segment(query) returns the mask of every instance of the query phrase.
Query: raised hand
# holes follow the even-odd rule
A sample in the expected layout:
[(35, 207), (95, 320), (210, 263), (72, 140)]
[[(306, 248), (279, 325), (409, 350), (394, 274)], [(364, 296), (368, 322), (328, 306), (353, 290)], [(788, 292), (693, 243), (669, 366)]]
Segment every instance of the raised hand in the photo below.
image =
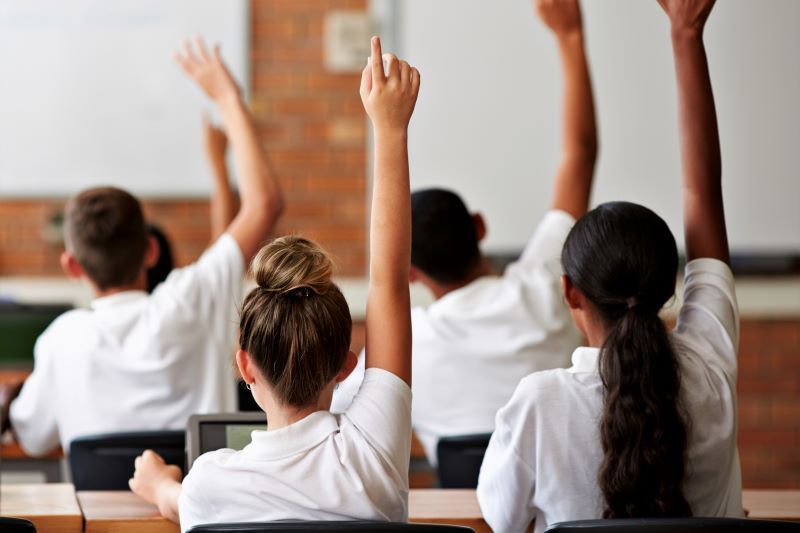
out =
[(709, 15), (716, 1), (717, 0), (657, 0), (668, 16), (674, 29), (690, 29), (702, 32)]
[[(405, 61), (398, 60), (393, 54), (382, 55), (380, 39), (374, 36), (371, 42), (372, 52), (369, 63), (363, 71), (360, 88), (360, 93), (363, 105), (376, 130), (406, 130), (415, 106), (418, 94), (420, 82), (419, 72)], [(386, 64), (386, 73), (383, 67), (384, 60)]]
[(239, 98), (239, 89), (235, 81), (221, 58), (219, 45), (215, 45), (210, 53), (201, 38), (195, 38), (193, 47), (188, 41), (183, 41), (180, 53), (175, 53), (175, 59), (185, 74), (195, 81), (200, 88), (213, 100), (218, 103), (229, 98)]
[(534, 8), (542, 22), (552, 31), (558, 36), (563, 36), (582, 31), (582, 23), (581, 12), (578, 0), (534, 0)]

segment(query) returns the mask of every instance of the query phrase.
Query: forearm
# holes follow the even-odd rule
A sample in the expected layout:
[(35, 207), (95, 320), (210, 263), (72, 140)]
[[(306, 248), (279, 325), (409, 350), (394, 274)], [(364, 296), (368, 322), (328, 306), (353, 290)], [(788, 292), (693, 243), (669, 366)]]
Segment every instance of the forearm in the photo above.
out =
[(556, 178), (554, 200), (554, 207), (568, 212), (577, 218), (583, 215), (588, 207), (598, 147), (595, 113), (591, 82), (582, 31), (573, 31), (557, 36), (558, 47), (562, 66), (564, 85), (563, 107), (562, 154)]
[(375, 134), (375, 164), (370, 233), (370, 285), (367, 310), (366, 366), (387, 369), (410, 384), (411, 377), (411, 344), (410, 305), (408, 283), (411, 240), (411, 216), (407, 146), (407, 132), (386, 132), (377, 130)]
[(223, 158), (217, 158), (211, 157), (210, 161), (213, 177), (213, 189), (211, 199), (211, 225), (212, 241), (215, 241), (226, 229), (233, 219), (236, 211), (235, 207), (236, 199), (229, 182), (229, 177), (226, 164)]
[(220, 104), (220, 109), (230, 140), (231, 147), (238, 170), (241, 205), (240, 211), (244, 211), (264, 214), (274, 223), (283, 208), (283, 197), (279, 186), (272, 173), (260, 144), (256, 130), (249, 113), (241, 99), (237, 97), (228, 99)]
[(180, 482), (172, 480), (166, 480), (160, 485), (156, 493), (156, 504), (162, 516), (174, 522), (179, 523), (179, 499), (182, 486)]
[(681, 158), (682, 162), (684, 214), (687, 258), (712, 257), (728, 262), (729, 256), (725, 224), (721, 184), (721, 160), (719, 134), (713, 94), (706, 55), (701, 30), (693, 29), (673, 29), (672, 36), (677, 82)]

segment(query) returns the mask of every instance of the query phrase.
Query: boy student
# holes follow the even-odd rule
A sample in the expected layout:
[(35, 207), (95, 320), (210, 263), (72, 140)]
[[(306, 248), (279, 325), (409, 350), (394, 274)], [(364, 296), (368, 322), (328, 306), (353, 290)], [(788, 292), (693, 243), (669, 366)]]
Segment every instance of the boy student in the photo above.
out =
[[(34, 370), (10, 408), (11, 425), (22, 448), (30, 455), (45, 454), (60, 444), (66, 450), (75, 436), (129, 430), (182, 428), (191, 413), (235, 410), (231, 355), (236, 333), (235, 318), (242, 291), (243, 269), (272, 230), (284, 207), (281, 192), (268, 166), (250, 116), (236, 84), (216, 49), (207, 55), (204, 46), (196, 46), (204, 61), (187, 61), (185, 56), (175, 56), (182, 69), (217, 104), (230, 139), (240, 176), (241, 208), (222, 236), (192, 265), (176, 270), (148, 296), (146, 289), (146, 269), (154, 263), (159, 252), (153, 240), (149, 238), (139, 202), (129, 192), (105, 186), (86, 190), (67, 202), (65, 221), (65, 251), (60, 260), (67, 275), (89, 283), (96, 296), (89, 309), (74, 310), (59, 317), (36, 341)], [(184, 43), (185, 54), (190, 54), (188, 43)]]
[[(535, 371), (567, 366), (570, 352), (581, 342), (561, 295), (560, 250), (575, 221), (587, 211), (597, 151), (595, 115), (578, 0), (537, 0), (534, 5), (541, 19), (556, 36), (564, 74), (563, 145), (551, 207), (527, 245), (520, 259), (508, 267), (503, 276), (496, 276), (478, 247), (487, 230), (481, 215), (471, 213), (456, 193), (433, 188), (412, 193), (412, 234), (411, 281), (419, 281), (429, 288), (437, 300), (428, 307), (412, 309), (414, 372), (413, 425), (431, 463), (436, 465), (436, 446), (440, 437), (493, 432), (496, 411), (508, 401), (520, 379)], [(343, 410), (359, 379), (355, 374), (337, 395), (334, 410)]]

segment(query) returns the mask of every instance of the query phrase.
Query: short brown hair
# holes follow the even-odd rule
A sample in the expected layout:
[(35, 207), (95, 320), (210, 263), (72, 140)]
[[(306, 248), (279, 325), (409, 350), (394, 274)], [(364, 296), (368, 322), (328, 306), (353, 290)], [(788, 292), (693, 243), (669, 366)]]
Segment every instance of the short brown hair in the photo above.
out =
[(68, 250), (74, 255), (88, 277), (102, 290), (127, 285), (134, 282), (141, 271), (147, 247), (148, 236), (142, 209), (137, 199), (128, 192), (112, 187), (100, 187), (83, 191), (67, 203), (64, 224), (65, 242)]
[(258, 286), (245, 297), (240, 320), (240, 345), (250, 356), (260, 369), (280, 400), (288, 406), (306, 407), (314, 403), (323, 389), (343, 368), (350, 346), (352, 321), (348, 305), (340, 290), (332, 281), (333, 264), (322, 248), (312, 241), (296, 236), (280, 237), (262, 248), (252, 262), (251, 270)]

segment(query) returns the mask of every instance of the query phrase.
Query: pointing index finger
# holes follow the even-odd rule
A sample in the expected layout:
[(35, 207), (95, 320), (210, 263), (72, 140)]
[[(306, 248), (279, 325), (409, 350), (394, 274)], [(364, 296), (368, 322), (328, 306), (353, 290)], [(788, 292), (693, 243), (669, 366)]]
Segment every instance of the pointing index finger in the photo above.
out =
[(385, 78), (383, 70), (383, 59), (380, 38), (374, 35), (371, 40), (371, 52), (372, 73), (373, 85), (381, 84), (384, 82)]

